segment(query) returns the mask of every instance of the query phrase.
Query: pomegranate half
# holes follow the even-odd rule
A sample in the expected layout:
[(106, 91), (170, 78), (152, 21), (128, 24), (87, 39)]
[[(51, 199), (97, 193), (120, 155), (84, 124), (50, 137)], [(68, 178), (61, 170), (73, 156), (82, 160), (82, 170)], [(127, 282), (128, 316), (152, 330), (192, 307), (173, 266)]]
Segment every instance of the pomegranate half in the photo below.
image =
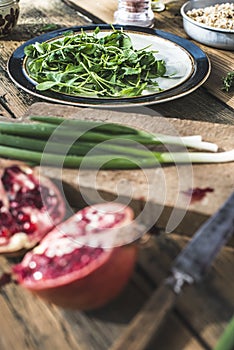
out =
[(21, 263), (15, 266), (13, 270), (16, 280), (24, 287), (50, 302), (66, 308), (73, 308), (84, 310), (97, 308), (105, 304), (117, 296), (127, 283), (134, 267), (137, 255), (137, 248), (136, 244), (132, 244), (121, 246), (108, 246), (109, 242), (108, 236), (119, 229), (120, 231), (130, 224), (133, 219), (133, 212), (130, 208), (118, 203), (100, 204), (84, 208), (66, 221), (59, 225), (46, 235), (39, 245), (31, 251), (27, 253)]
[(64, 218), (65, 212), (65, 205), (62, 197), (59, 191), (52, 181), (47, 178), (40, 176), (31, 168), (27, 166), (16, 164), (4, 167), (0, 171), (0, 253), (11, 254), (17, 255), (17, 253), (30, 249), (38, 243), (46, 233), (47, 233)]

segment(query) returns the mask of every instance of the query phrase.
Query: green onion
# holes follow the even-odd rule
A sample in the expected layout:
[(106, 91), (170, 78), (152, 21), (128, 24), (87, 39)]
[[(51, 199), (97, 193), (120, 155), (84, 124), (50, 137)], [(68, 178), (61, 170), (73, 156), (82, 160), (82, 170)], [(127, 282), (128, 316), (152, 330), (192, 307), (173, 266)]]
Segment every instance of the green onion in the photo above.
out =
[(103, 122), (99, 122), (91, 120), (69, 119), (65, 119), (62, 117), (37, 116), (32, 116), (31, 115), (30, 120), (39, 122), (52, 124), (59, 125), (63, 123), (67, 126), (72, 126), (76, 127), (80, 130), (86, 130), (90, 128), (92, 131), (96, 131), (113, 134), (140, 134), (139, 130), (135, 129), (131, 127), (115, 123)]
[[(126, 139), (134, 141), (146, 145), (169, 144), (179, 145), (196, 149), (214, 152), (217, 152), (218, 148), (216, 144), (211, 143), (202, 141), (200, 135), (185, 136), (183, 137), (159, 134), (154, 134), (141, 130), (119, 124), (109, 123), (81, 120), (66, 119), (59, 117), (30, 116), (31, 120), (54, 125), (61, 125), (65, 128), (69, 127), (74, 128), (76, 127), (79, 131), (85, 129), (90, 128), (87, 133), (91, 133), (89, 138), (89, 134), (86, 137), (82, 135), (82, 140), (94, 141), (96, 139), (96, 135), (92, 133), (101, 131), (101, 133), (105, 133), (109, 135), (108, 141), (109, 140), (113, 139), (112, 134), (116, 134), (114, 138), (117, 137), (122, 139)], [(102, 139), (104, 142), (104, 135), (102, 135)]]
[(70, 129), (62, 126), (58, 128), (58, 127), (53, 125), (45, 124), (39, 123), (41, 124), (18, 123), (0, 122), (0, 132), (12, 135), (25, 136), (48, 140), (53, 133), (56, 132), (55, 136), (61, 138), (66, 139), (81, 140), (99, 142), (108, 141), (117, 137), (112, 135), (109, 136), (105, 134), (99, 133), (95, 133), (91, 131), (84, 133), (76, 130), (74, 127)]
[(82, 157), (82, 156), (63, 155), (48, 153), (44, 152), (44, 153), (32, 151), (13, 148), (12, 147), (0, 146), (0, 156), (34, 163), (39, 165), (42, 161), (42, 165), (63, 166), (70, 168), (79, 168), (83, 160), (85, 168), (120, 169), (130, 169), (154, 167), (161, 163), (167, 163), (165, 164), (175, 163), (186, 164), (191, 162), (194, 163), (213, 163), (234, 161), (234, 150), (228, 152), (224, 152), (216, 154), (202, 153), (191, 153), (191, 154), (179, 152), (171, 153), (164, 152), (160, 153), (160, 152), (149, 153), (148, 157), (135, 157), (128, 155), (117, 154), (109, 155), (99, 155)]
[[(70, 140), (61, 140), (61, 142), (57, 142), (44, 140), (36, 140), (31, 138), (18, 136), (9, 135), (0, 133), (0, 145), (3, 145), (17, 148), (37, 151), (41, 152), (45, 151), (49, 153), (62, 154), (81, 156), (85, 155), (94, 148), (94, 153), (117, 154), (125, 155), (129, 154), (138, 157), (148, 157), (150, 153), (154, 153), (145, 148), (136, 148), (134, 143), (130, 141), (127, 147), (119, 145), (115, 143), (104, 143), (79, 142), (72, 144), (66, 142)], [(130, 147), (131, 144), (134, 147)]]
[(117, 154), (112, 156), (111, 159), (109, 155), (87, 156), (88, 157), (65, 155), (67, 156), (61, 155), (48, 153), (44, 153), (26, 150), (11, 148), (13, 147), (0, 146), (0, 156), (3, 157), (30, 162), (39, 165), (63, 166), (69, 168), (79, 168), (83, 161), (84, 167), (90, 169), (94, 168), (95, 169), (99, 168), (106, 169), (134, 169), (144, 167), (152, 167), (157, 166), (158, 162), (160, 162), (161, 157), (160, 153), (156, 154), (155, 152), (154, 156), (146, 158), (136, 158), (128, 156), (126, 157)]
[(223, 333), (219, 339), (217, 345), (215, 346), (214, 350), (233, 350), (234, 348), (234, 315), (231, 320), (229, 322)]
[[(30, 124), (28, 123), (0, 122), (0, 156), (13, 159), (21, 160), (35, 164), (41, 164), (78, 168), (83, 164), (86, 168), (119, 169), (132, 169), (148, 167), (154, 167), (162, 163), (168, 164), (205, 163), (218, 163), (234, 161), (234, 150), (223, 152), (212, 153), (204, 152), (187, 152), (180, 148), (180, 152), (176, 151), (158, 151), (156, 147), (152, 151), (145, 146), (152, 145), (160, 145), (168, 142), (177, 145), (184, 145), (185, 141), (190, 143), (201, 144), (207, 142), (202, 142), (199, 135), (181, 138), (168, 135), (157, 134), (156, 136), (149, 133), (132, 128), (128, 129), (129, 134), (113, 134), (107, 129), (112, 127), (112, 123), (101, 123), (102, 132), (99, 132), (97, 122), (90, 121), (91, 125), (96, 126), (91, 131), (83, 132), (79, 130), (79, 126), (84, 127), (85, 123), (73, 120), (69, 125), (63, 123), (63, 118), (56, 118), (56, 124), (43, 123), (45, 119), (41, 117), (33, 117), (34, 120), (38, 118), (42, 123)], [(122, 125), (118, 125), (115, 131), (119, 131)], [(208, 144), (207, 148), (213, 148)], [(51, 120), (46, 118), (48, 122)]]
[(178, 164), (179, 163), (183, 164), (184, 163), (221, 163), (230, 162), (234, 161), (234, 149), (229, 151), (223, 152), (214, 153), (196, 152), (188, 153), (190, 152), (181, 152), (161, 153), (161, 159), (162, 163), (170, 163), (174, 162)]
[[(67, 154), (70, 154), (82, 156), (87, 154), (96, 144), (95, 143), (81, 142), (77, 144), (73, 144), (73, 145), (60, 142), (47, 142), (47, 140), (36, 140), (31, 138), (11, 135), (3, 134), (0, 133), (0, 145), (10, 146), (11, 147), (30, 150), (42, 152), (46, 149), (50, 151), (49, 152), (57, 154), (64, 154), (64, 149), (67, 150)], [(96, 151), (102, 152), (103, 147), (94, 149)]]
[[(98, 153), (113, 154), (113, 158), (117, 154), (122, 157), (127, 157), (131, 155), (135, 158), (143, 157), (147, 158), (154, 157), (159, 160), (159, 152), (156, 152), (145, 149), (134, 147), (135, 143), (129, 142), (127, 146), (123, 146), (116, 144), (102, 143), (80, 142), (72, 145), (65, 143), (42, 140), (36, 140), (25, 137), (13, 136), (12, 135), (0, 134), (0, 144), (3, 145), (22, 149), (26, 150), (30, 150), (49, 153), (67, 155), (83, 156), (93, 149), (94, 149), (94, 154)], [(196, 152), (191, 153), (187, 152), (161, 152), (161, 160), (165, 163), (184, 163), (188, 162), (197, 163), (207, 163), (211, 162), (215, 163), (232, 161), (233, 155), (233, 150), (228, 152), (220, 152), (215, 154)], [(130, 145), (134, 146), (130, 147)]]

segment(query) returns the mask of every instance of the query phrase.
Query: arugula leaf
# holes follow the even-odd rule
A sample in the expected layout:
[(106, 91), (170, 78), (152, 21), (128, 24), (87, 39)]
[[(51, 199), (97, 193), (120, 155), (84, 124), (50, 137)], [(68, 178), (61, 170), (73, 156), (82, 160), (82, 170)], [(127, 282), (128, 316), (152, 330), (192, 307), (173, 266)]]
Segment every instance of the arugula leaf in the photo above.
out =
[(55, 81), (45, 81), (47, 82), (40, 83), (37, 85), (37, 89), (41, 91), (44, 91), (50, 89), (56, 85), (57, 85), (57, 82)]
[(223, 79), (223, 85), (222, 89), (227, 91), (228, 93), (233, 85), (234, 87), (234, 71), (231, 71), (227, 73), (227, 74)]
[(28, 59), (27, 66), (29, 74), (38, 84), (35, 88), (41, 91), (49, 89), (53, 89), (60, 92), (72, 95), (93, 95), (107, 97), (129, 97), (141, 95), (146, 88), (156, 92), (160, 91), (155, 78), (165, 76), (166, 69), (164, 60), (156, 60), (155, 51), (149, 51), (149, 48), (137, 50), (133, 48), (131, 38), (121, 30), (116, 30), (102, 37), (97, 37), (100, 30), (98, 26), (91, 35), (82, 30), (81, 33), (66, 32), (63, 36), (51, 41), (40, 43), (36, 42), (35, 44), (27, 46), (24, 51)]

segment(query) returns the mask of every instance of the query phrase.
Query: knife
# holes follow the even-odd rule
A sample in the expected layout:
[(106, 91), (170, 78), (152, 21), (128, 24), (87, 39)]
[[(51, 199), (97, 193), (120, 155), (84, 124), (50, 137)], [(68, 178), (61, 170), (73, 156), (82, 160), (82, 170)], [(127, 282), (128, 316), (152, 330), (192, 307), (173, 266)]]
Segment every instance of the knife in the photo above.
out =
[(174, 261), (171, 268), (171, 273), (155, 291), (127, 328), (125, 332), (121, 335), (113, 345), (110, 350), (121, 350), (125, 349), (132, 350), (141, 350), (145, 348), (159, 329), (166, 316), (175, 304), (177, 297), (185, 284), (192, 284), (202, 280), (217, 254), (228, 241), (234, 233), (234, 191), (221, 208), (200, 227), (191, 240)]

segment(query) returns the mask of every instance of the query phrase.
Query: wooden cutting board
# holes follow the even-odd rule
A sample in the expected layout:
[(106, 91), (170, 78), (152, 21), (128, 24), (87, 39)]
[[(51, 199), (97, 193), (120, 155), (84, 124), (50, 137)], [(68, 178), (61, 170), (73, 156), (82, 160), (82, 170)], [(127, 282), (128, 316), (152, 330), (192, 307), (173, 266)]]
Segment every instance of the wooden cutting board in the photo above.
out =
[[(91, 12), (92, 14), (106, 23), (113, 23), (114, 21), (114, 12), (117, 10), (118, 6), (118, 0), (111, 0), (105, 1), (103, 4), (103, 0), (101, 1), (96, 1), (90, 0), (92, 1), (78, 0), (71, 0), (73, 1), (68, 0), (67, 2), (71, 4), (73, 7), (77, 7), (77, 9), (82, 9), (82, 11), (89, 13)], [(90, 11), (90, 10), (90, 5), (92, 9), (92, 11)]]
[[(107, 200), (112, 200), (118, 196), (120, 201), (129, 202), (134, 208), (137, 215), (147, 202), (147, 214), (143, 219), (151, 221), (156, 218), (156, 226), (182, 234), (190, 235), (211, 215), (218, 209), (234, 189), (234, 163), (210, 164), (165, 166), (152, 169), (134, 170), (99, 171), (89, 170), (63, 169), (62, 174), (59, 169), (47, 167), (43, 168), (43, 173), (55, 179), (63, 179), (65, 186), (65, 191), (69, 197), (69, 202), (77, 208), (83, 200), (80, 194), (86, 197), (86, 202), (92, 203), (101, 201), (97, 195), (101, 195)], [(110, 110), (92, 109), (46, 103), (35, 103), (29, 109), (24, 118), (33, 115), (60, 116), (67, 118), (87, 119), (116, 122), (134, 126), (153, 132), (184, 135), (201, 134), (204, 140), (217, 143), (220, 150), (229, 150), (234, 148), (234, 126), (195, 121), (161, 117), (148, 108), (142, 108), (141, 114)], [(209, 188), (212, 192), (207, 192), (203, 199), (190, 202), (190, 198), (186, 193), (192, 188), (204, 189)]]

